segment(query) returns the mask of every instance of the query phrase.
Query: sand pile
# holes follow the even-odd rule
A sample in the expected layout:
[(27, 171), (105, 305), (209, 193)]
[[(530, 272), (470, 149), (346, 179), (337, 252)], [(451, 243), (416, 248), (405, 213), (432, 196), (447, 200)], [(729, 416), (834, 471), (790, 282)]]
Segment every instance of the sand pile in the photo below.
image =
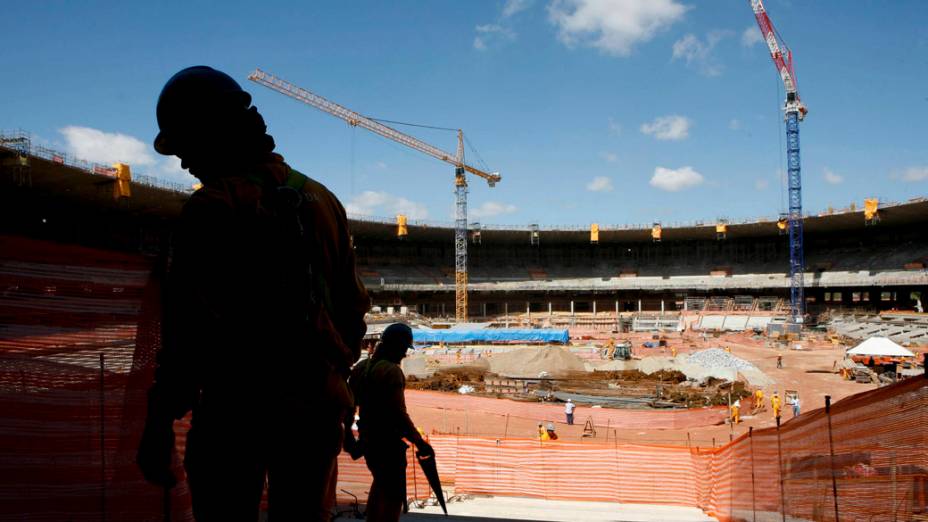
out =
[(551, 346), (547, 347), (518, 349), (503, 353), (495, 354), (487, 360), (490, 372), (507, 377), (537, 378), (545, 371), (549, 377), (557, 378), (566, 377), (573, 373), (586, 372), (584, 361), (574, 354), (561, 347)]

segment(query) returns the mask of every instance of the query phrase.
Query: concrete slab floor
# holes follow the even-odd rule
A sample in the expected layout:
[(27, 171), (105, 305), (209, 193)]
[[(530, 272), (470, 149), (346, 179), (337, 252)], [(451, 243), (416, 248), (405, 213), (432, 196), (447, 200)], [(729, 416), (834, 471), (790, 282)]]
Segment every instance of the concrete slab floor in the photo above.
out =
[(438, 506), (430, 506), (423, 508), (411, 508), (410, 513), (400, 519), (405, 522), (426, 522), (448, 520), (460, 520), (470, 522), (490, 521), (499, 522), (513, 521), (576, 522), (666, 522), (705, 522), (718, 520), (693, 507), (595, 502), (561, 501), (512, 497), (475, 497), (461, 502), (455, 502), (449, 505), (449, 517), (445, 517)]

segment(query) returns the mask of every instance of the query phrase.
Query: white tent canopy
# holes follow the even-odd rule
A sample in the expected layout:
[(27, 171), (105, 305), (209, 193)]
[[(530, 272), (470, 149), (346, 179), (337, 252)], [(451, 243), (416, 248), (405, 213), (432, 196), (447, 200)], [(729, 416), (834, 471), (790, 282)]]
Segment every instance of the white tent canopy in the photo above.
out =
[(886, 337), (871, 337), (852, 349), (846, 352), (849, 355), (881, 356), (902, 357), (914, 357), (915, 354)]

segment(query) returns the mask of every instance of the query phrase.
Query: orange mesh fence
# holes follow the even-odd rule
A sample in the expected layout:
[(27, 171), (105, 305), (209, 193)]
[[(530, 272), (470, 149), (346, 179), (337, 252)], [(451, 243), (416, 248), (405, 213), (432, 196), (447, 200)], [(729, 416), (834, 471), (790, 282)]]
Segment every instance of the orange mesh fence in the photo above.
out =
[(443, 482), (453, 483), (456, 493), (511, 495), (550, 499), (686, 505), (698, 507), (722, 520), (905, 520), (928, 519), (928, 379), (914, 378), (898, 384), (845, 398), (827, 409), (818, 409), (786, 422), (782, 427), (751, 431), (723, 447), (704, 449), (669, 446), (505, 439), (436, 435), (432, 437)]
[[(685, 429), (718, 424), (727, 419), (728, 411), (727, 407), (714, 407), (684, 410), (629, 410), (598, 408), (590, 408), (578, 406), (573, 415), (579, 422), (591, 416), (596, 426), (617, 428), (664, 429)], [(406, 395), (407, 405), (412, 406), (485, 413), (535, 419), (559, 419), (564, 417), (564, 405), (559, 405), (511, 401), (504, 401), (492, 398), (418, 390), (407, 390)]]
[[(155, 355), (160, 344), (159, 289), (149, 278), (153, 262), (142, 256), (0, 235), (0, 288), (0, 425), (0, 520), (69, 521), (161, 521), (169, 508), (172, 521), (192, 521), (189, 493), (181, 466), (189, 422), (175, 423), (177, 450), (174, 470), (181, 480), (166, 503), (162, 489), (145, 483), (135, 465), (135, 455), (145, 418), (147, 389), (151, 382)], [(349, 490), (364, 500), (372, 480), (363, 460), (354, 462), (345, 455), (340, 456), (339, 501), (354, 500), (340, 489)], [(427, 480), (412, 462), (407, 469), (409, 496), (428, 497)]]

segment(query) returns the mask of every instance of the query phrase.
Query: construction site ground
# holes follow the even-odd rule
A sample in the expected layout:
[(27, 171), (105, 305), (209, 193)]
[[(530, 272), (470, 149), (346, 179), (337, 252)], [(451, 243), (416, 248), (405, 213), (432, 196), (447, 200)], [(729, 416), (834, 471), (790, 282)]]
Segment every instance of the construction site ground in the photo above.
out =
[[(666, 334), (668, 347), (640, 349), (642, 342), (651, 340), (652, 335), (622, 335), (617, 337), (633, 341), (635, 358), (669, 357), (672, 347), (679, 354), (689, 353), (713, 347), (730, 349), (732, 354), (752, 363), (775, 383), (765, 387), (765, 406), (754, 413), (748, 410), (741, 411), (741, 423), (733, 426), (726, 424), (685, 429), (621, 429), (597, 427), (596, 437), (584, 436), (585, 420), (597, 414), (597, 409), (580, 406), (575, 410), (575, 425), (567, 426), (564, 414), (550, 418), (527, 418), (511, 416), (507, 419), (495, 414), (420, 406), (411, 401), (408, 405), (413, 420), (424, 430), (496, 437), (532, 438), (536, 436), (538, 423), (554, 422), (557, 434), (563, 439), (603, 442), (617, 438), (620, 442), (701, 446), (720, 445), (754, 427), (759, 428), (772, 426), (776, 423), (768, 399), (776, 389), (782, 397), (786, 390), (795, 390), (801, 398), (803, 411), (824, 407), (825, 395), (830, 395), (833, 402), (849, 395), (874, 388), (877, 384), (864, 384), (842, 379), (832, 368), (843, 360), (846, 346), (812, 340), (790, 343), (789, 348), (765, 346), (765, 341), (743, 333), (704, 337), (696, 332)], [(786, 423), (792, 416), (792, 409), (784, 403), (781, 420)], [(783, 354), (783, 368), (776, 368), (777, 353)], [(803, 350), (791, 349), (797, 344), (803, 345)]]
[(400, 518), (405, 522), (422, 522), (457, 519), (472, 522), (490, 521), (499, 522), (519, 520), (545, 521), (634, 522), (661, 522), (665, 521), (692, 522), (714, 521), (716, 519), (693, 507), (595, 502), (562, 501), (508, 497), (478, 497), (449, 505), (449, 517), (444, 516), (438, 506), (431, 506), (421, 508), (411, 507), (410, 513)]

